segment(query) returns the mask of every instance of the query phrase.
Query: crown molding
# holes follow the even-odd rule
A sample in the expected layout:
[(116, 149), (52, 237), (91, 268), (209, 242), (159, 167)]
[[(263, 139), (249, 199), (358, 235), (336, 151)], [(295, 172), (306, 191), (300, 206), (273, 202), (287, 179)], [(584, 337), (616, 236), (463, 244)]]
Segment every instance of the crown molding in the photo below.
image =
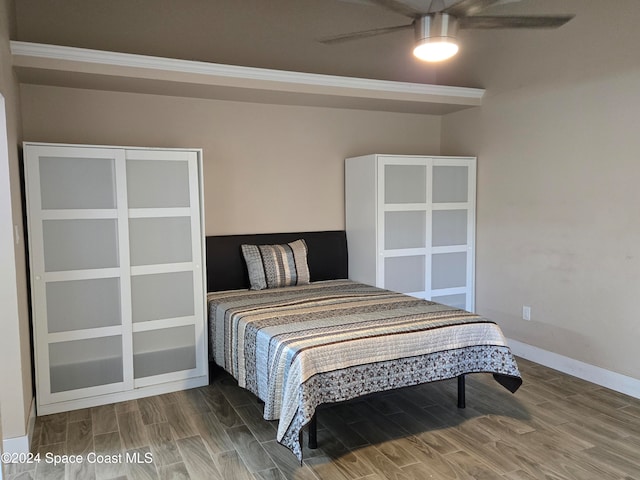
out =
[(480, 105), (485, 89), (400, 82), (278, 70), (203, 62), (62, 46), (16, 41), (11, 41), (10, 45), (14, 65), (22, 82), (29, 83), (46, 83), (47, 73), (54, 71), (91, 75), (144, 79), (153, 81), (191, 83), (202, 86), (243, 88), (257, 90), (287, 92), (295, 94), (318, 95), (401, 102), (438, 105), (446, 111), (447, 105), (456, 110)]

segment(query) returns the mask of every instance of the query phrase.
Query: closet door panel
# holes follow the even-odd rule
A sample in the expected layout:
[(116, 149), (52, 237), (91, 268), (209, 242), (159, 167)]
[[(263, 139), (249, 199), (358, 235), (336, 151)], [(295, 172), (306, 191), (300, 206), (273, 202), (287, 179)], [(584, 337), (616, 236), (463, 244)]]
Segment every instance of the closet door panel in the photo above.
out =
[(134, 323), (171, 318), (186, 317), (191, 317), (195, 315), (194, 294), (194, 280), (192, 271), (184, 271), (158, 274), (136, 275), (132, 277), (131, 285), (132, 293), (132, 319)]
[(377, 183), (377, 234), (380, 259), (377, 268), (377, 285), (384, 288), (423, 297), (426, 286), (426, 254), (429, 240), (427, 217), (428, 183), (428, 165), (426, 159), (421, 157), (381, 156), (376, 159)]
[(457, 252), (453, 253), (433, 254), (431, 265), (431, 287), (433, 290), (450, 288), (467, 287), (467, 256), (466, 252)]
[(134, 377), (138, 379), (146, 377), (194, 369), (196, 368), (196, 350), (195, 329), (194, 325), (177, 327), (134, 333), (133, 342), (134, 368)]
[(409, 293), (424, 292), (425, 288), (425, 255), (417, 255), (415, 256), (410, 256), (388, 257), (384, 259), (384, 288), (403, 293)]
[(117, 219), (62, 219), (60, 220), (43, 220), (42, 226), (44, 249), (44, 263), (46, 272), (107, 268), (119, 267), (119, 261), (118, 234)]
[(385, 164), (383, 173), (384, 177), (384, 204), (426, 203), (426, 165), (418, 165)]
[(61, 156), (43, 156), (38, 159), (40, 174), (41, 206), (43, 210), (56, 209), (111, 209), (116, 208), (115, 163), (112, 158), (96, 158)]
[(432, 296), (431, 300), (442, 304), (465, 310), (467, 309), (467, 294), (463, 293), (462, 294), (440, 295)]
[(122, 325), (120, 278), (110, 278), (49, 282), (46, 286), (46, 298), (48, 333), (63, 332), (120, 325)]
[(138, 160), (128, 159), (127, 164), (127, 181), (128, 203), (129, 208), (167, 208), (190, 207), (189, 164), (184, 161), (158, 160)]
[(122, 150), (111, 148), (40, 144), (25, 144), (25, 176), (33, 309), (34, 355), (36, 364), (38, 412), (46, 410), (45, 406), (69, 400), (125, 390), (123, 323), (123, 285), (120, 277), (123, 266), (123, 233), (118, 222), (118, 209), (122, 208), (118, 185), (124, 163)]
[(384, 215), (384, 245), (386, 250), (390, 250), (412, 248), (425, 248), (426, 244), (426, 211), (387, 211)]
[(475, 309), (474, 294), (475, 205), (476, 160), (471, 158), (434, 157), (432, 171), (432, 190), (431, 243), (432, 243), (429, 298), (442, 303), (471, 311)]
[(133, 375), (135, 387), (140, 387), (162, 382), (184, 379), (205, 374), (206, 357), (203, 301), (205, 297), (202, 275), (202, 253), (198, 155), (193, 151), (126, 150), (130, 256), (132, 269), (131, 290), (133, 333)]
[(468, 237), (468, 213), (466, 209), (460, 209), (458, 210), (434, 210), (432, 213), (432, 247), (467, 245)]
[(433, 194), (432, 199), (433, 203), (442, 203), (465, 202), (469, 202), (469, 168), (466, 166), (450, 165), (433, 165)]
[(49, 356), (51, 393), (55, 393), (123, 382), (123, 352), (121, 335), (88, 339), (53, 343), (49, 344)]
[(151, 218), (130, 218), (129, 223), (130, 247), (131, 266), (163, 264), (171, 263), (192, 262), (192, 256), (191, 217), (153, 217)]

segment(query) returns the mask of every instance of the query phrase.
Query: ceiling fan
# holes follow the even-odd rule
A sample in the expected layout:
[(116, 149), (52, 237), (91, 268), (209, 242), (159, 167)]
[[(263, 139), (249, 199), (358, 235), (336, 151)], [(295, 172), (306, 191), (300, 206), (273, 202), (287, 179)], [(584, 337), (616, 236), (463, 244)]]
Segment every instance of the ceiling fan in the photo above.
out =
[(534, 16), (496, 16), (476, 15), (491, 6), (520, 0), (423, 0), (426, 8), (422, 9), (399, 0), (367, 0), (367, 2), (401, 14), (414, 19), (410, 24), (379, 28), (327, 37), (318, 40), (322, 43), (333, 44), (385, 34), (412, 28), (414, 29), (416, 42), (413, 54), (420, 59), (427, 61), (439, 61), (449, 59), (459, 51), (456, 36), (458, 29), (534, 28), (556, 28), (562, 26), (574, 17), (574, 15)]

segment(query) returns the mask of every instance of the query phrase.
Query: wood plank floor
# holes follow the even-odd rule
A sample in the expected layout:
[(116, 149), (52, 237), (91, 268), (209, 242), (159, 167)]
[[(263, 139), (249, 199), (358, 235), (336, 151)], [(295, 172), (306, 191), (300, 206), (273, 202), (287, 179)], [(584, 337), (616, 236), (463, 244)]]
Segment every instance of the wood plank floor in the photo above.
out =
[[(514, 396), (502, 388), (487, 373), (467, 377), (467, 409), (456, 409), (456, 380), (403, 389), (319, 410), (318, 436), (320, 448), (312, 451), (305, 449), (305, 460), (301, 466), (290, 452), (275, 442), (276, 423), (264, 421), (256, 397), (239, 388), (227, 374), (219, 374), (208, 387), (37, 418), (32, 452), (84, 456), (84, 463), (7, 465), (5, 479), (83, 479), (184, 479), (259, 480), (298, 479), (422, 480), (427, 479), (578, 480), (640, 479), (640, 401), (524, 360), (518, 360), (525, 384)], [(128, 455), (129, 461), (90, 463), (86, 460), (91, 452), (100, 455)]]

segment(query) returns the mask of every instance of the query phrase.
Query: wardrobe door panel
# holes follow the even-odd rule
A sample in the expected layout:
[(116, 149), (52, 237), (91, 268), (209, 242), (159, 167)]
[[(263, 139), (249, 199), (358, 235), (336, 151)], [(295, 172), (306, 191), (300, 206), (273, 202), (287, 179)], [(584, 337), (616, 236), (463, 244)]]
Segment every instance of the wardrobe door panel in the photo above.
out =
[(431, 286), (433, 290), (450, 288), (463, 287), (467, 287), (467, 256), (466, 252), (458, 252), (454, 253), (450, 253), (436, 254), (432, 255), (431, 272)]
[(117, 221), (113, 219), (62, 219), (60, 220), (44, 220), (42, 224), (44, 251), (45, 272), (93, 269), (119, 267), (118, 232)]
[(437, 296), (432, 296), (431, 300), (442, 304), (461, 309), (466, 311), (467, 307), (467, 294), (463, 293), (462, 294), (444, 295)]
[(46, 286), (46, 298), (48, 333), (64, 332), (120, 325), (122, 325), (120, 279), (116, 277), (95, 279), (48, 282)]
[(53, 343), (49, 344), (49, 356), (51, 393), (55, 393), (123, 382), (123, 345), (121, 336), (104, 337)]
[(469, 186), (468, 184), (469, 170), (468, 166), (448, 165), (437, 165), (433, 167), (433, 194), (432, 199), (433, 203), (469, 202)]
[(192, 324), (180, 327), (168, 328), (160, 330), (152, 330), (138, 333), (134, 333), (133, 343), (134, 365), (134, 375), (136, 379), (186, 370), (196, 369), (196, 351), (195, 328)]
[(151, 218), (133, 218), (129, 220), (130, 252), (132, 266), (188, 262), (192, 261), (191, 217), (153, 217)]
[(205, 295), (202, 274), (202, 251), (198, 157), (195, 152), (177, 151), (127, 150), (126, 155), (129, 216), (128, 220), (131, 268), (131, 294), (133, 337), (133, 377), (136, 388), (171, 381), (179, 381), (206, 374), (205, 316), (203, 307)]
[(425, 255), (412, 256), (386, 257), (384, 263), (384, 288), (403, 293), (408, 293), (423, 292), (425, 289)]
[(132, 302), (132, 319), (133, 323), (171, 318), (186, 317), (195, 315), (194, 296), (194, 285), (193, 272), (189, 271), (156, 274), (136, 275), (131, 278)]
[(384, 204), (426, 203), (426, 166), (422, 165), (410, 165), (388, 164), (384, 166)]
[(384, 213), (384, 245), (386, 250), (390, 250), (410, 248), (424, 248), (426, 245), (426, 211), (389, 211)]
[(466, 209), (458, 210), (434, 210), (432, 213), (432, 247), (462, 245), (467, 244), (468, 232), (468, 213)]
[(116, 208), (115, 163), (112, 158), (98, 158), (51, 156), (40, 156), (38, 160), (40, 173), (41, 204), (42, 210), (59, 209), (111, 209)]
[(128, 203), (129, 208), (167, 208), (190, 207), (189, 170), (187, 162), (182, 161), (140, 160), (131, 160), (127, 160), (127, 181)]

